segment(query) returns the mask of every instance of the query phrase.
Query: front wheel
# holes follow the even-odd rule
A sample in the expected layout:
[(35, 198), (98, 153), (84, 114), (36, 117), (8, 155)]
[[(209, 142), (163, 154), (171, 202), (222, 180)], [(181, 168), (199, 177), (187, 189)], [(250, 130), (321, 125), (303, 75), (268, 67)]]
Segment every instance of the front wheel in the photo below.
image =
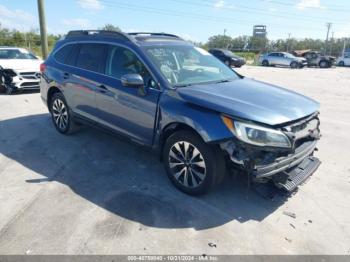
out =
[(52, 120), (56, 128), (60, 133), (65, 134), (69, 134), (74, 133), (77, 129), (77, 127), (75, 123), (71, 112), (62, 93), (55, 93), (52, 98), (51, 100), (50, 107), (50, 111), (52, 118)]
[(267, 60), (263, 60), (262, 62), (262, 66), (269, 66), (269, 62)]
[(290, 66), (293, 70), (294, 69), (298, 68), (298, 63), (294, 61), (290, 64)]
[(190, 131), (184, 130), (175, 133), (168, 138), (163, 149), (163, 160), (167, 174), (172, 183), (179, 189), (186, 194), (195, 195), (203, 194), (210, 190), (213, 186), (220, 183), (225, 173), (225, 163), (224, 158), (219, 150), (207, 144), (197, 135)]

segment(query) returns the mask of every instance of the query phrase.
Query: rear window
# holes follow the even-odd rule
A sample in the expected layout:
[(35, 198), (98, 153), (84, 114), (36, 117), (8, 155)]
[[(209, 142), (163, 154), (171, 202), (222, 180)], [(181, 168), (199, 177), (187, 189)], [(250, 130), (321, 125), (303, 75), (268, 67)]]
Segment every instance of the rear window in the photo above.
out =
[(70, 54), (73, 48), (73, 45), (69, 45), (65, 46), (59, 50), (59, 51), (55, 53), (54, 58), (59, 62), (65, 64), (69, 54)]
[(107, 45), (103, 44), (82, 44), (80, 48), (80, 51), (77, 60), (77, 67), (91, 71), (100, 73), (104, 73), (104, 68), (106, 63), (106, 59)]

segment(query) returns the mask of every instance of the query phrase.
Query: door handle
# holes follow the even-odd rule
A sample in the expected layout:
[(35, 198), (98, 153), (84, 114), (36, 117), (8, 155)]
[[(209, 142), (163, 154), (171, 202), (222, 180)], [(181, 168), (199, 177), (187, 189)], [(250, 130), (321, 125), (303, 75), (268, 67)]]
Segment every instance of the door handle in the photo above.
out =
[(97, 86), (99, 91), (99, 92), (104, 93), (106, 93), (108, 90), (106, 86), (102, 84)]
[(65, 79), (68, 79), (69, 77), (69, 73), (65, 72), (63, 75), (64, 80)]

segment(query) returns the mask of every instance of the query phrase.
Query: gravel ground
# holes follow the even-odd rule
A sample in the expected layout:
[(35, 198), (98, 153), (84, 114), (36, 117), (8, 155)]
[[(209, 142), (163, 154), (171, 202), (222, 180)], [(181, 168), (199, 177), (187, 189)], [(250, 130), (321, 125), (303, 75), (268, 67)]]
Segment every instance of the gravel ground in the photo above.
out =
[[(11, 96), (0, 95), (0, 254), (229, 254), (350, 254), (350, 141), (349, 137), (350, 121), (350, 68), (292, 70), (281, 68), (246, 67), (236, 70), (246, 76), (285, 87), (309, 96), (321, 102), (322, 139), (317, 154), (323, 162), (318, 170), (293, 196), (287, 197), (272, 192), (273, 198), (247, 189), (245, 181), (239, 178), (227, 177), (224, 184), (210, 194), (197, 198), (189, 197), (176, 190), (170, 183), (156, 155), (115, 137), (90, 128), (83, 128), (81, 132), (72, 136), (62, 136), (55, 131), (39, 94), (22, 94)], [(288, 216), (285, 212), (295, 213), (295, 218)]]

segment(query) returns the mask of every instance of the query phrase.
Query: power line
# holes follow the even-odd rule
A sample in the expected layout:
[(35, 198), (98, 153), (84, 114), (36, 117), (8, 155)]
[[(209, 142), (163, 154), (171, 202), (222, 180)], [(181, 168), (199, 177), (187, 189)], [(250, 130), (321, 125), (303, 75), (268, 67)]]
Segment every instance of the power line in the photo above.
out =
[[(183, 12), (166, 9), (152, 8), (147, 6), (133, 5), (121, 3), (113, 1), (104, 0), (100, 0), (104, 5), (111, 7), (120, 7), (128, 10), (135, 11), (146, 11), (152, 13), (163, 15), (180, 17), (206, 21), (210, 20), (211, 21), (227, 23), (244, 24), (244, 25), (251, 24), (255, 24), (261, 22), (255, 22), (246, 20), (229, 18), (223, 17), (203, 15), (190, 12)], [(306, 28), (304, 26), (303, 30), (314, 31), (320, 29), (315, 27), (311, 28), (312, 27)], [(284, 26), (289, 28), (300, 29), (300, 27)], [(281, 25), (279, 24), (269, 23), (269, 25)]]
[[(222, 10), (228, 12), (237, 13), (237, 10), (239, 10), (246, 13), (256, 14), (261, 14), (266, 15), (270, 17), (286, 18), (287, 19), (288, 17), (293, 18), (297, 18), (298, 20), (311, 21), (324, 21), (325, 19), (321, 17), (311, 16), (307, 16), (307, 17), (294, 14), (288, 12), (278, 11), (278, 14), (276, 14), (269, 12), (264, 9), (239, 5), (235, 3), (234, 5), (234, 9), (230, 8), (227, 8), (223, 7)], [(171, 1), (188, 5), (207, 7), (213, 7), (212, 2), (207, 0), (201, 0), (201, 3), (188, 2), (183, 0), (168, 0)], [(348, 22), (344, 20), (333, 20), (339, 22), (337, 23), (347, 24)]]
[[(347, 7), (341, 6), (335, 6), (332, 4), (332, 8), (326, 7), (323, 8), (325, 10), (335, 12), (344, 12), (349, 13), (350, 11)], [(282, 2), (274, 0), (259, 0), (268, 3), (272, 3), (280, 5), (289, 6), (295, 7), (297, 5), (294, 3), (290, 3)], [(308, 9), (317, 10), (322, 9), (322, 6), (321, 8), (317, 7), (314, 7), (310, 6), (305, 8)], [(334, 7), (336, 7), (338, 8), (333, 8)]]

